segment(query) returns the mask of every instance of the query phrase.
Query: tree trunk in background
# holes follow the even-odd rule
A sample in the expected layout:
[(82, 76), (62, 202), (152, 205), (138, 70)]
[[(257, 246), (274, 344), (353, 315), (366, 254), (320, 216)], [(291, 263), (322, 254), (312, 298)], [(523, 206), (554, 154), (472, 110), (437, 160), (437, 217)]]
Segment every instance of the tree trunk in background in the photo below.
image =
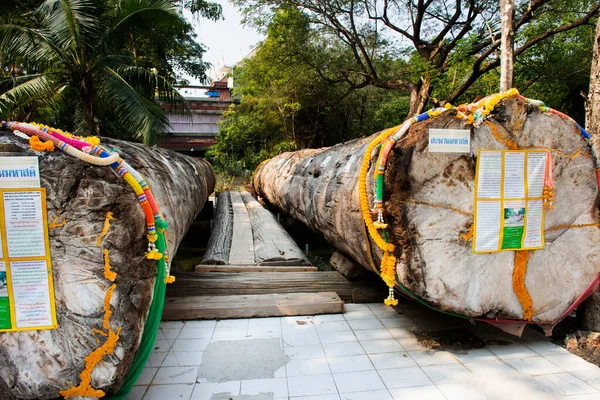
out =
[[(10, 332), (0, 333), (0, 399), (22, 398), (33, 399), (51, 399), (61, 397), (58, 392), (80, 384), (79, 374), (84, 370), (84, 358), (101, 345), (106, 339), (92, 329), (103, 330), (104, 300), (111, 283), (104, 276), (104, 250), (108, 251), (111, 268), (117, 275), (111, 302), (110, 330), (121, 329), (114, 353), (103, 356), (93, 370), (91, 384), (96, 389), (102, 389), (109, 395), (119, 388), (130, 367), (138, 347), (152, 299), (156, 273), (156, 263), (144, 257), (147, 246), (145, 217), (134, 191), (108, 167), (93, 166), (57, 150), (51, 153), (38, 153), (30, 150), (28, 142), (2, 130), (0, 134), (0, 155), (39, 156), (41, 186), (46, 189), (48, 219), (52, 223), (49, 229), (58, 328), (53, 330)], [(172, 260), (178, 245), (214, 187), (215, 179), (211, 167), (206, 163), (168, 150), (115, 140), (102, 139), (103, 145), (118, 152), (122, 158), (145, 177), (169, 225), (168, 234), (169, 252)], [(106, 235), (99, 239), (109, 210), (114, 216)]]
[[(600, 19), (598, 19), (594, 43), (590, 82), (587, 105), (586, 122), (586, 128), (597, 144), (600, 139)], [(596, 331), (600, 331), (600, 293), (596, 292), (579, 308), (578, 313), (583, 329)]]
[(501, 22), (502, 20), (501, 35), (501, 67), (500, 88), (500, 92), (505, 92), (513, 87), (514, 65), (514, 35), (513, 26), (514, 4), (514, 0), (500, 0)]
[[(493, 319), (523, 319), (523, 309), (513, 288), (514, 251), (473, 255), (470, 242), (459, 235), (468, 233), (473, 223), (473, 192), (477, 149), (506, 149), (512, 143), (518, 148), (534, 147), (561, 150), (552, 154), (556, 185), (555, 208), (546, 213), (546, 248), (531, 253), (525, 278), (525, 284), (536, 310), (532, 320), (541, 324), (554, 324), (600, 273), (600, 227), (570, 228), (571, 224), (595, 224), (599, 222), (594, 205), (597, 199), (595, 166), (586, 143), (572, 124), (554, 115), (545, 114), (517, 99), (507, 99), (499, 104), (489, 120), (495, 131), (487, 123), (476, 129), (454, 117), (454, 111), (415, 125), (396, 144), (389, 156), (385, 176), (385, 216), (392, 243), (396, 244), (398, 279), (414, 294), (436, 308), (469, 316)], [(327, 240), (341, 252), (368, 269), (372, 269), (365, 241), (357, 187), (360, 166), (364, 152), (373, 137), (342, 143), (331, 148), (284, 153), (263, 164), (255, 173), (253, 184), (259, 196), (316, 231), (322, 232)], [(428, 128), (472, 129), (471, 154), (428, 152)], [(374, 265), (379, 267), (381, 255), (377, 250), (374, 255)], [(366, 185), (372, 187), (373, 165)]]

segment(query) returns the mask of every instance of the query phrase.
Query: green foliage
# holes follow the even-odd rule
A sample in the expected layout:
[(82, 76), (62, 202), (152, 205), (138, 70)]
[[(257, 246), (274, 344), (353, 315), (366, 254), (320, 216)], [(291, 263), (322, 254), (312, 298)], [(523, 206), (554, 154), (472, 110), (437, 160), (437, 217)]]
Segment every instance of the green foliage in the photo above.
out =
[[(2, 5), (0, 19), (0, 113), (3, 119), (32, 120), (58, 126), (87, 135), (101, 134), (108, 136), (139, 140), (149, 144), (154, 143), (167, 130), (168, 122), (158, 102), (174, 103), (183, 101), (172, 85), (178, 80), (177, 69), (199, 78), (205, 78), (204, 72), (207, 66), (201, 59), (203, 48), (194, 42), (191, 28), (178, 11), (176, 4), (169, 0), (55, 0), (37, 1), (31, 0), (17, 4), (16, 11)], [(213, 18), (220, 17), (220, 7), (205, 12)], [(195, 3), (189, 7), (207, 6), (213, 3)]]
[(356, 138), (399, 123), (404, 119), (408, 110), (408, 99), (395, 93), (372, 87), (349, 92), (346, 83), (329, 80), (326, 71), (319, 71), (312, 65), (329, 65), (333, 63), (351, 63), (353, 59), (345, 48), (333, 45), (324, 39), (314, 35), (306, 15), (293, 8), (281, 7), (266, 31), (268, 35), (253, 57), (245, 61), (234, 70), (235, 94), (241, 101), (226, 112), (217, 137), (218, 143), (210, 149), (207, 155), (214, 165), (233, 172), (244, 167), (252, 169), (263, 160), (279, 153), (307, 147), (321, 147)]

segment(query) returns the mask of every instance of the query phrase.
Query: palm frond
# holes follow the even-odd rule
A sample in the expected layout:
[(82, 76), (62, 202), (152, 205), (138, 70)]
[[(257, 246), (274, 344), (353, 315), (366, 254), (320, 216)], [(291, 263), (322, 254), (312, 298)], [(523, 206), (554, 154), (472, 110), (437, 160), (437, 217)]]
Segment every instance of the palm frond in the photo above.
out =
[(185, 103), (185, 100), (176, 89), (166, 78), (151, 71), (145, 68), (123, 64), (117, 64), (111, 67), (126, 80), (141, 90), (145, 90), (150, 97), (155, 98), (160, 101), (165, 102), (172, 106)]
[(23, 108), (34, 102), (37, 104), (50, 104), (52, 100), (55, 96), (57, 91), (61, 91), (61, 86), (52, 81), (45, 75), (37, 75), (29, 79), (26, 79), (16, 86), (0, 95), (0, 114), (4, 119), (8, 119), (15, 111)]
[(167, 130), (169, 125), (168, 121), (159, 105), (151, 99), (145, 96), (116, 71), (108, 66), (104, 66), (101, 80), (97, 86), (99, 96), (113, 105), (113, 108), (116, 119), (122, 124), (123, 128), (129, 131), (134, 132), (134, 136), (142, 141), (146, 144), (153, 144), (157, 142), (160, 136), (164, 134)]
[(2, 24), (0, 27), (0, 48), (2, 48), (9, 59), (14, 59), (21, 58), (27, 60), (27, 64), (33, 66), (40, 65), (44, 67), (60, 59), (67, 58), (63, 51), (52, 42), (41, 30), (24, 26), (13, 24)]
[(137, 26), (151, 26), (158, 23), (168, 23), (168, 18), (178, 18), (179, 14), (176, 5), (171, 0), (123, 0), (118, 4), (114, 20), (111, 27), (111, 32), (116, 32), (125, 29), (134, 28)]
[(37, 12), (43, 16), (41, 30), (43, 30), (47, 36), (51, 37), (53, 42), (64, 51), (68, 51), (78, 59), (84, 58), (86, 47), (95, 45), (100, 29), (100, 24), (98, 18), (94, 16), (95, 8), (92, 2), (85, 0), (47, 0), (38, 8)]

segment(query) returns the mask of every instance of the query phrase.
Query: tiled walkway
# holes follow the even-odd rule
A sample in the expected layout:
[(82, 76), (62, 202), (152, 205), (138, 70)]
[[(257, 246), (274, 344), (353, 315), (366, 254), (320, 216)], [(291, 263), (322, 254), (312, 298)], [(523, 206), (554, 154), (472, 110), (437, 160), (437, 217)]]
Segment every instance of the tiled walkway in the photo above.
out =
[[(210, 400), (250, 400), (283, 399), (329, 400), (453, 399), (563, 399), (567, 400), (600, 399), (600, 369), (548, 341), (536, 331), (528, 328), (521, 340), (484, 324), (472, 325), (465, 321), (435, 313), (416, 305), (404, 302), (396, 312), (382, 304), (346, 305), (346, 313), (320, 316), (211, 321), (173, 322), (162, 323), (155, 349), (145, 370), (128, 399), (161, 400), (181, 399)], [(469, 329), (488, 344), (485, 348), (458, 352), (428, 350), (418, 343), (411, 331), (446, 329), (455, 326)]]

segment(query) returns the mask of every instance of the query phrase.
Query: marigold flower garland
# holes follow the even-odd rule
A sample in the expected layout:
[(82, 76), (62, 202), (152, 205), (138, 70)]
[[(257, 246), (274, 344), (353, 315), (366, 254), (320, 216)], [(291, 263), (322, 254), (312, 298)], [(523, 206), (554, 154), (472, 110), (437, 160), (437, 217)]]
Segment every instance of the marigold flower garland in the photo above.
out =
[[(166, 266), (169, 259), (166, 236), (167, 224), (147, 183), (139, 173), (119, 157), (118, 153), (108, 151), (100, 146), (100, 141), (98, 137), (80, 138), (60, 130), (37, 124), (29, 124), (3, 121), (2, 126), (13, 131), (16, 136), (29, 139), (33, 151), (52, 151), (55, 146), (70, 155), (97, 166), (109, 166), (130, 185), (136, 194), (144, 212), (147, 226), (148, 251), (146, 257), (157, 262), (157, 279), (164, 281), (155, 284), (153, 300), (150, 309), (162, 314), (162, 304), (156, 298), (161, 295), (164, 299), (164, 283), (174, 283), (175, 277), (169, 275)], [(111, 353), (118, 340), (121, 327), (115, 332), (109, 330), (106, 342), (86, 357), (86, 366), (81, 376), (82, 380), (80, 386), (61, 392), (64, 397), (83, 395), (91, 395), (95, 397), (103, 397), (104, 391), (92, 389), (88, 379), (94, 367), (104, 355)], [(142, 336), (142, 341), (125, 382), (119, 393), (125, 396), (130, 390), (135, 378), (140, 374), (150, 354), (151, 346), (141, 344), (154, 342), (160, 317), (149, 317)], [(111, 312), (108, 303), (116, 285), (113, 284), (108, 290), (104, 305), (105, 316), (103, 325), (105, 329)], [(104, 254), (105, 275), (109, 280), (116, 277), (110, 267), (107, 254)], [(101, 246), (102, 237), (107, 233), (111, 215), (109, 211), (97, 245)], [(165, 274), (161, 280), (161, 274)]]
[[(386, 230), (388, 226), (384, 220), (384, 204), (383, 200), (384, 188), (384, 175), (386, 168), (387, 158), (394, 145), (408, 130), (414, 123), (438, 116), (449, 110), (455, 110), (457, 118), (465, 120), (469, 124), (479, 127), (503, 99), (515, 96), (529, 104), (539, 107), (542, 112), (554, 114), (575, 124), (586, 141), (590, 149), (595, 162), (598, 186), (600, 187), (600, 158), (590, 136), (578, 123), (568, 116), (546, 106), (543, 102), (526, 98), (520, 95), (517, 89), (513, 88), (503, 93), (499, 93), (488, 96), (475, 103), (462, 105), (455, 107), (448, 103), (442, 108), (435, 108), (407, 120), (400, 126), (386, 130), (372, 141), (365, 150), (358, 181), (359, 197), (362, 216), (370, 237), (383, 252), (383, 256), (380, 268), (382, 278), (389, 287), (389, 294), (385, 301), (385, 305), (396, 305), (398, 301), (394, 297), (393, 289), (396, 277), (396, 259), (394, 255), (394, 246), (388, 242)], [(554, 182), (552, 178), (552, 160), (549, 153), (548, 157), (546, 177), (543, 194), (544, 204), (549, 209), (553, 209), (554, 193)], [(379, 148), (379, 152), (374, 172), (373, 195), (373, 209), (369, 205), (367, 186), (367, 176), (372, 160)], [(372, 220), (374, 214), (378, 215), (376, 221)], [(383, 231), (381, 236), (378, 231)]]

